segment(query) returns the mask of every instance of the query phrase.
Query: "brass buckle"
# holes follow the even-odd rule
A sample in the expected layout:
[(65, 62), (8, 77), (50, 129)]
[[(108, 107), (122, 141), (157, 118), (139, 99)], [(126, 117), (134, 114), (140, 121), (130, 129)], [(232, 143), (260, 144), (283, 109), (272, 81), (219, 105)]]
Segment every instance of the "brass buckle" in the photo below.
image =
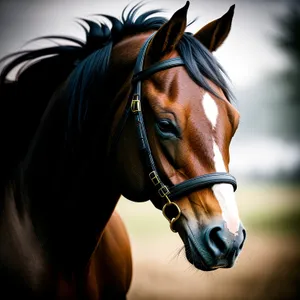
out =
[(153, 171), (149, 173), (149, 176), (152, 182), (155, 186), (159, 184), (160, 182), (160, 180), (156, 172), (154, 171)]
[[(170, 202), (167, 203), (163, 206), (162, 211), (163, 214), (165, 218), (169, 221), (170, 225), (170, 228), (172, 232), (176, 233), (177, 231), (174, 229), (173, 228), (174, 223), (179, 219), (181, 214), (181, 210), (177, 204), (173, 202), (172, 203), (169, 199)], [(169, 216), (167, 216), (165, 211), (168, 206), (172, 206), (171, 205), (175, 206), (175, 208), (176, 208), (178, 212), (177, 214), (174, 218), (170, 219), (167, 217)]]
[(139, 97), (136, 93), (133, 97), (131, 104), (131, 111), (134, 113), (141, 111), (141, 103), (139, 99)]
[(162, 197), (164, 197), (170, 193), (170, 192), (166, 185), (163, 185), (158, 191), (159, 195)]

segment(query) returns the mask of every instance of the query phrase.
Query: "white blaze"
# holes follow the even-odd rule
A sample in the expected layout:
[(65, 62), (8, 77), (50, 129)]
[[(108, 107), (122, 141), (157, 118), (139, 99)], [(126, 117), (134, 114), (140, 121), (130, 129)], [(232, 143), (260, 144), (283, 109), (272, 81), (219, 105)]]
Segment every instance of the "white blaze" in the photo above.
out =
[(205, 114), (208, 119), (211, 123), (213, 128), (215, 128), (217, 123), (218, 115), (218, 108), (214, 100), (209, 94), (210, 93), (205, 93), (203, 97), (203, 105)]
[[(222, 183), (213, 185), (212, 190), (215, 196), (219, 203), (220, 207), (222, 211), (222, 216), (227, 225), (227, 227), (231, 232), (235, 234), (238, 232), (240, 221), (233, 188), (231, 184)], [(213, 130), (216, 127), (218, 118), (218, 107), (215, 101), (209, 94), (210, 93), (205, 93), (203, 100), (203, 106), (205, 114), (208, 119), (212, 125)], [(213, 145), (214, 163), (216, 172), (227, 172), (225, 166), (223, 158), (220, 150), (213, 136)]]

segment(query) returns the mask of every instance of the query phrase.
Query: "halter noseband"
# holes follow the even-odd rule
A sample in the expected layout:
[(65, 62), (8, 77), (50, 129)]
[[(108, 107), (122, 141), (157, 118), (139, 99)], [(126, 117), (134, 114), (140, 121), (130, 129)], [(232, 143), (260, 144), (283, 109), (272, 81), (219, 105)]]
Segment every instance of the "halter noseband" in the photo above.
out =
[[(123, 116), (123, 120), (119, 123), (119, 129), (115, 138), (115, 144), (118, 141), (127, 119), (130, 112), (134, 115), (137, 131), (139, 143), (139, 148), (141, 152), (148, 170), (149, 177), (156, 191), (166, 202), (162, 209), (163, 214), (169, 222), (171, 230), (175, 232), (173, 225), (179, 218), (181, 214), (181, 211), (178, 205), (172, 201), (190, 193), (196, 190), (203, 189), (219, 183), (225, 183), (233, 185), (234, 192), (237, 188), (237, 183), (235, 177), (228, 173), (224, 172), (217, 172), (195, 177), (175, 185), (169, 186), (165, 185), (160, 178), (152, 155), (148, 140), (143, 117), (141, 105), (142, 101), (141, 92), (141, 81), (147, 78), (157, 72), (178, 66), (183, 66), (184, 64), (183, 60), (179, 57), (173, 58), (156, 63), (144, 70), (143, 69), (144, 60), (147, 48), (153, 35), (153, 33), (146, 41), (140, 50), (135, 64), (134, 73), (132, 80), (133, 88), (133, 96), (131, 102), (128, 103)], [(167, 208), (172, 206), (176, 209), (177, 213), (175, 217), (169, 218), (166, 212)]]

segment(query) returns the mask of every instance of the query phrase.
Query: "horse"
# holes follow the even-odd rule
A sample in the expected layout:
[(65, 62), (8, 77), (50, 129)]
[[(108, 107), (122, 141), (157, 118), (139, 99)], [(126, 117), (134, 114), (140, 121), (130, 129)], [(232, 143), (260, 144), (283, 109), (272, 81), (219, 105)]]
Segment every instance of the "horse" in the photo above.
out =
[[(190, 4), (188, 0), (185, 5), (177, 10), (169, 19), (157, 15), (161, 9), (151, 10), (138, 14), (143, 4), (138, 3), (128, 11), (124, 8), (121, 18), (102, 14), (96, 15), (112, 25), (83, 18), (80, 23), (86, 34), (86, 41), (69, 36), (44, 36), (37, 39), (50, 39), (65, 42), (54, 46), (12, 53), (1, 60), (3, 66), (0, 79), (2, 157), (1, 162), (0, 241), (0, 268), (1, 300), (27, 296), (32, 299), (126, 299), (132, 280), (132, 256), (129, 237), (124, 223), (115, 209), (121, 195), (134, 202), (151, 201), (167, 220), (172, 232), (179, 234), (183, 242), (187, 259), (196, 269), (207, 271), (232, 267), (243, 247), (246, 236), (235, 201), (236, 179), (229, 172), (229, 145), (239, 125), (239, 113), (234, 104), (234, 96), (229, 86), (226, 73), (213, 55), (226, 39), (230, 31), (234, 12), (234, 5), (221, 17), (210, 22), (193, 34), (187, 31), (187, 13)], [(9, 79), (8, 75), (15, 67), (20, 67), (15, 79)]]

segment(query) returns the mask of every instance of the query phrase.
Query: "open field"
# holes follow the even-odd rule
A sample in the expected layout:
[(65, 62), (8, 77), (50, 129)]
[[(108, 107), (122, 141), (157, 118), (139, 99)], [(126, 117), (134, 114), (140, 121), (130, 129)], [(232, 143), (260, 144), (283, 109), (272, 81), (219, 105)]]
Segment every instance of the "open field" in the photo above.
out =
[(244, 248), (234, 268), (209, 272), (204, 272), (196, 270), (186, 261), (181, 241), (178, 235), (171, 232), (166, 221), (158, 210), (153, 207), (151, 203), (133, 203), (122, 198), (118, 205), (118, 209), (128, 229), (132, 245), (134, 268), (133, 282), (127, 300), (159, 300), (178, 299), (191, 300), (195, 299), (216, 300), (226, 299), (269, 300), (293, 300), (300, 299), (300, 187), (269, 185), (263, 185), (258, 187), (247, 186), (238, 190), (237, 195), (241, 218), (247, 230), (248, 235)]

